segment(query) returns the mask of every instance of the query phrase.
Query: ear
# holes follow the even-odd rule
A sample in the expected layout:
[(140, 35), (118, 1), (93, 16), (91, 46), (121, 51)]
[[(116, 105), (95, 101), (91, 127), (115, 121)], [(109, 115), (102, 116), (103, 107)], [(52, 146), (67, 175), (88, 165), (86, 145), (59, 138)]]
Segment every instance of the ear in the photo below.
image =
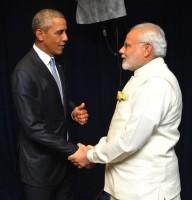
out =
[(152, 45), (150, 43), (146, 43), (144, 46), (144, 56), (147, 57), (151, 56), (153, 49)]
[(37, 29), (35, 34), (37, 39), (40, 41), (43, 41), (44, 39), (44, 34), (45, 34), (43, 30), (41, 29)]

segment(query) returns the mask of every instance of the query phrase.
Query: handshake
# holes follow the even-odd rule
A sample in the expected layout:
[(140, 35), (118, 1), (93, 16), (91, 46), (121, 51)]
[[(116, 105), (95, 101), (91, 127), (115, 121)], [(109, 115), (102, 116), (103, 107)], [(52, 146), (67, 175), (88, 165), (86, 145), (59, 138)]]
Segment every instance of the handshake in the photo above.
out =
[(95, 164), (90, 162), (87, 157), (87, 151), (94, 148), (93, 146), (89, 145), (87, 145), (87, 146), (80, 143), (77, 144), (79, 148), (78, 149), (75, 153), (69, 156), (68, 159), (70, 161), (76, 166), (79, 168), (92, 168)]

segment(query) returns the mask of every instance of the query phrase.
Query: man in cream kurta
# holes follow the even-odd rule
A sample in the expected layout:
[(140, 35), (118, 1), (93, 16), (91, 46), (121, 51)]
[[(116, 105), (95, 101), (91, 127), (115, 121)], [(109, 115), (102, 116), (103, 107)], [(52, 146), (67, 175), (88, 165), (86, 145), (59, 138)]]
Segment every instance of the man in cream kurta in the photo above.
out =
[(126, 200), (180, 200), (180, 182), (178, 162), (174, 147), (178, 141), (180, 136), (178, 129), (181, 120), (182, 106), (182, 97), (179, 85), (177, 80), (173, 73), (169, 70), (163, 59), (166, 52), (166, 43), (162, 29), (158, 26), (150, 23), (146, 23), (134, 27), (128, 34), (123, 47), (120, 50), (123, 61), (122, 68), (134, 71), (134, 74), (125, 86), (123, 90), (124, 98), (118, 101), (111, 122), (107, 136), (100, 139), (99, 143), (93, 147), (87, 147), (81, 144), (79, 146), (79, 151), (69, 158), (74, 164), (80, 167), (84, 167), (91, 163), (101, 163), (106, 164), (105, 177), (105, 185), (104, 190), (111, 195), (111, 199)]

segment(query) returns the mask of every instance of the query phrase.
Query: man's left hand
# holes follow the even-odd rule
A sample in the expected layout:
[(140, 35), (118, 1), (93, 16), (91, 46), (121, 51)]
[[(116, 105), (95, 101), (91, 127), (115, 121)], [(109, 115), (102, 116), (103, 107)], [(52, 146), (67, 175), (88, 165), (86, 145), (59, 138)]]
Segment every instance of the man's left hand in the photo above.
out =
[(88, 120), (88, 116), (89, 116), (87, 111), (85, 107), (85, 103), (81, 103), (80, 105), (75, 107), (71, 114), (72, 119), (76, 121), (77, 122), (82, 125), (86, 124)]

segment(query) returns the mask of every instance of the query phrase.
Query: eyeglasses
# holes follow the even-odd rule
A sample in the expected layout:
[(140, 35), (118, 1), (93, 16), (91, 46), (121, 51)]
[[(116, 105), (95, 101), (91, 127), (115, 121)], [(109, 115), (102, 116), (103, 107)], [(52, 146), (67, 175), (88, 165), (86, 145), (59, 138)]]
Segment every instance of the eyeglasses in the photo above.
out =
[(149, 42), (138, 42), (131, 44), (126, 43), (122, 46), (125, 48), (131, 47), (133, 45), (138, 44), (151, 45)]
[(147, 42), (139, 42), (137, 43), (142, 44), (151, 45), (151, 43)]

